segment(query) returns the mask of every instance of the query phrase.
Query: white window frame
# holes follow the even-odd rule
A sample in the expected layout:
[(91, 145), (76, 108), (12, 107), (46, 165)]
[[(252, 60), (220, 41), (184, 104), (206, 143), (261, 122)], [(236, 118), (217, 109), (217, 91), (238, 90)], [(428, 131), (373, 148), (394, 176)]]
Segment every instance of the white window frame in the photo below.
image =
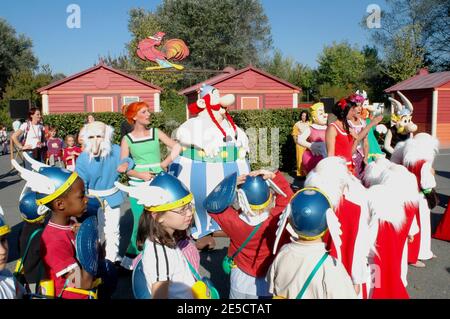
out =
[(96, 112), (95, 109), (95, 102), (96, 98), (97, 100), (102, 99), (110, 99), (111, 101), (111, 112), (114, 112), (114, 106), (113, 97), (106, 96), (104, 97), (92, 97), (92, 112)]
[[(122, 105), (127, 105), (134, 102), (138, 102), (140, 101), (140, 97), (138, 96), (123, 96), (122, 99), (122, 103), (123, 101)], [(130, 99), (133, 101), (127, 102), (126, 102), (126, 99)]]
[[(260, 97), (256, 96), (248, 96), (246, 97), (241, 97), (240, 109), (242, 110), (244, 109), (243, 106), (244, 102), (243, 104), (244, 99), (257, 99), (257, 108), (259, 111), (260, 107)], [(248, 109), (251, 110), (253, 109)]]

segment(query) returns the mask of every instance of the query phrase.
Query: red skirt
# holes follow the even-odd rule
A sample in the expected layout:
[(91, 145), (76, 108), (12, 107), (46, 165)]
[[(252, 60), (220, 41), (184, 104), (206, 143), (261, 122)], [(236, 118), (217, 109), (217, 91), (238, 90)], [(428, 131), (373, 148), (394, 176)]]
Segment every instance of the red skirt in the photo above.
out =
[(433, 238), (448, 241), (450, 241), (450, 198), (449, 201), (447, 205), (447, 208), (433, 236), (432, 235)]

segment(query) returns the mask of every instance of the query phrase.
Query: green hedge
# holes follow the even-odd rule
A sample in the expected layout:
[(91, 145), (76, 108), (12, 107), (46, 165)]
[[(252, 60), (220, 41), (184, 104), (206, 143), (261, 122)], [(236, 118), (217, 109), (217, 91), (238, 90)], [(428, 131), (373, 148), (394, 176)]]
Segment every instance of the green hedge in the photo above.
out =
[[(282, 170), (290, 173), (294, 171), (296, 164), (295, 145), (291, 135), (293, 125), (299, 120), (302, 109), (277, 109), (270, 110), (234, 111), (230, 112), (236, 124), (248, 133), (250, 140), (250, 158), (258, 160), (251, 163), (252, 169), (257, 169), (263, 167), (275, 168), (274, 164)], [(73, 114), (68, 113), (60, 115), (50, 115), (44, 116), (44, 123), (58, 128), (58, 136), (63, 138), (68, 134), (78, 134), (79, 131), (88, 115), (87, 113), (79, 113)], [(181, 116), (176, 120), (163, 113), (153, 113), (151, 117), (151, 126), (159, 128), (164, 132), (169, 135), (180, 125), (179, 120)], [(120, 143), (120, 125), (124, 118), (121, 113), (97, 113), (93, 114), (97, 120), (107, 123), (115, 128), (115, 135), (114, 139), (115, 143)], [(271, 158), (266, 160), (260, 156), (265, 143), (268, 155), (276, 157), (276, 153), (272, 154), (270, 144), (272, 136), (271, 128), (278, 128), (278, 146), (279, 150), (278, 159), (278, 163)], [(260, 139), (258, 135), (263, 132), (265, 127), (267, 130), (266, 141)], [(161, 145), (162, 157), (167, 154), (166, 148)], [(387, 122), (389, 118), (382, 122)]]
[[(252, 163), (252, 169), (257, 169), (263, 167), (272, 167), (274, 162), (271, 158), (262, 163), (260, 156), (260, 146), (266, 141), (267, 152), (269, 156), (272, 156), (270, 144), (271, 140), (271, 128), (279, 128), (279, 150), (278, 161), (280, 168), (286, 171), (290, 171), (294, 169), (295, 165), (295, 146), (291, 137), (292, 126), (299, 120), (301, 109), (280, 109), (278, 110), (244, 111), (232, 111), (231, 113), (236, 124), (244, 130), (246, 130), (251, 139), (250, 147), (253, 158), (257, 159), (257, 162)], [(48, 115), (44, 116), (44, 123), (58, 128), (58, 136), (62, 138), (69, 134), (77, 135), (83, 125), (85, 120), (90, 113), (64, 113), (66, 114)], [(163, 113), (154, 113), (151, 117), (151, 126), (157, 127), (169, 135), (181, 124), (178, 116), (177, 120), (167, 116)], [(120, 125), (124, 118), (122, 114), (109, 112), (105, 113), (92, 113), (97, 120), (107, 123), (115, 128), (114, 143), (120, 143)], [(252, 133), (258, 133), (263, 132), (262, 128), (267, 128), (267, 140), (261, 140), (256, 136), (256, 140), (252, 139)], [(166, 155), (166, 150), (162, 146), (162, 155)], [(256, 153), (258, 157), (254, 156)]]

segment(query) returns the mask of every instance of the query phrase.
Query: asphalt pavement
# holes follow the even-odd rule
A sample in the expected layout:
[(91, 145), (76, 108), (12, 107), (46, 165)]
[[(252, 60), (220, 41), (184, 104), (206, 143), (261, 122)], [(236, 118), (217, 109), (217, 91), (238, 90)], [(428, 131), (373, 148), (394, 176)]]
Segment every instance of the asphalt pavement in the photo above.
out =
[[(427, 268), (418, 268), (408, 267), (408, 291), (412, 299), (450, 299), (450, 243), (443, 241), (432, 239), (432, 249), (437, 258), (425, 262)], [(17, 242), (22, 223), (18, 209), (18, 198), (25, 183), (21, 180), (16, 171), (12, 169), (9, 155), (0, 156), (0, 203), (5, 213), (6, 220), (13, 229), (8, 239), (10, 248), (8, 267), (12, 271), (18, 258)], [(201, 257), (201, 275), (210, 278), (219, 292), (222, 298), (227, 298), (229, 291), (229, 277), (223, 273), (221, 265), (223, 258), (226, 254), (229, 240), (225, 238), (216, 238), (217, 245), (214, 250), (200, 253)], [(435, 162), (435, 167), (437, 179), (437, 191), (440, 201), (439, 205), (432, 211), (431, 221), (433, 233), (444, 211), (450, 195), (450, 149), (441, 150)], [(132, 227), (132, 217), (128, 201), (122, 205), (122, 214), (120, 227), (122, 236), (120, 250), (123, 254), (126, 249)], [(119, 299), (133, 298), (131, 287), (131, 274), (126, 274), (120, 277), (116, 291), (112, 298)], [(291, 183), (298, 184), (296, 180), (286, 174)]]

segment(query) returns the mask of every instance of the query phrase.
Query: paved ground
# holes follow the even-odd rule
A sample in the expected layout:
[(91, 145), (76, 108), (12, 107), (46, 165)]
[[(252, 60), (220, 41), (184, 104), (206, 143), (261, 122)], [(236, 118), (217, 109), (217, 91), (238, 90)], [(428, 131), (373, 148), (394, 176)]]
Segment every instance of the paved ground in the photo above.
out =
[[(420, 269), (409, 267), (408, 279), (409, 283), (408, 288), (411, 298), (423, 298), (450, 299), (450, 243), (432, 239), (432, 250), (439, 257), (426, 262), (427, 268)], [(10, 254), (8, 266), (12, 271), (18, 257), (17, 248), (17, 236), (22, 225), (18, 210), (18, 195), (25, 184), (11, 168), (8, 155), (0, 157), (0, 203), (6, 214), (6, 219), (12, 228), (12, 233), (9, 237), (10, 247)], [(227, 297), (229, 289), (229, 277), (223, 274), (221, 263), (229, 243), (228, 239), (219, 238), (217, 247), (213, 251), (201, 253), (201, 274), (211, 278), (222, 297)], [(440, 199), (440, 205), (432, 211), (432, 223), (433, 231), (439, 221), (450, 196), (450, 149), (442, 150), (435, 163), (438, 185), (437, 189)], [(121, 232), (124, 236), (121, 245), (121, 251), (125, 251), (131, 229), (131, 212), (127, 201), (122, 207)], [(130, 276), (122, 276), (119, 281), (114, 298), (133, 298), (130, 283)], [(298, 183), (289, 177), (291, 182)]]

